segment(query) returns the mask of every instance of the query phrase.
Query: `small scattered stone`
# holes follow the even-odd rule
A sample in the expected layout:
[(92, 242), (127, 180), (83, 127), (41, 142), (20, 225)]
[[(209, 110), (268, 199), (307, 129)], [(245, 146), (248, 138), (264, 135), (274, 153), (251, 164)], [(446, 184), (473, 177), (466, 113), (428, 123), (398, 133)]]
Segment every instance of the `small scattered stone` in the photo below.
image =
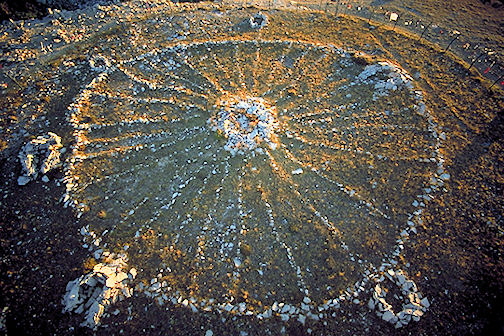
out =
[(29, 183), (32, 180), (29, 177), (25, 176), (19, 176), (17, 180), (17, 182), (19, 186), (23, 186)]
[(387, 322), (389, 322), (394, 316), (394, 314), (390, 311), (386, 310), (388, 311), (385, 311), (382, 317), (383, 320)]
[(400, 285), (401, 283), (401, 285), (405, 283), (406, 279), (404, 275), (400, 274), (397, 275), (397, 279), (399, 283)]
[(292, 171), (293, 176), (294, 175), (298, 175), (303, 173), (303, 169), (302, 168), (298, 168), (298, 169)]
[(430, 307), (430, 303), (428, 299), (429, 298), (423, 298), (420, 302), (423, 307), (428, 308)]

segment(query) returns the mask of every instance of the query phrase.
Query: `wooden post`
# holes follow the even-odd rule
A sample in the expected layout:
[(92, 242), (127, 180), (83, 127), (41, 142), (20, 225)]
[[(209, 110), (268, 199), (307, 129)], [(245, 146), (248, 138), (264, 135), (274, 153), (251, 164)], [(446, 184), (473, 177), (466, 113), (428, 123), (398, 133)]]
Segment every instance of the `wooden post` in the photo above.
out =
[(480, 59), (484, 54), (485, 56), (485, 52), (483, 52), (475, 58), (471, 63), (468, 69), (469, 70), (471, 69), (478, 59)]
[(13, 82), (21, 89), (23, 89), (22, 85), (14, 78), (12, 77), (7, 73), (4, 74)]
[(394, 21), (393, 30), (394, 32), (396, 27), (396, 26), (399, 19), (399, 14), (398, 14), (394, 12), (393, 11), (390, 15), (389, 21)]
[(450, 42), (444, 51), (445, 52), (447, 51), (454, 41), (458, 39), (459, 37), (459, 35), (456, 35)]
[(368, 19), (368, 25), (370, 25), (371, 18), (372, 18), (374, 14), (374, 10), (375, 9), (371, 8), (371, 13)]
[(491, 85), (489, 89), (492, 89), (493, 87), (494, 86), (502, 79), (504, 78), (504, 74), (502, 75), (498, 78), (498, 79), (494, 81), (492, 85)]
[(432, 24), (432, 22), (430, 22), (425, 28), (422, 32), (418, 40), (419, 41), (420, 41), (428, 29)]

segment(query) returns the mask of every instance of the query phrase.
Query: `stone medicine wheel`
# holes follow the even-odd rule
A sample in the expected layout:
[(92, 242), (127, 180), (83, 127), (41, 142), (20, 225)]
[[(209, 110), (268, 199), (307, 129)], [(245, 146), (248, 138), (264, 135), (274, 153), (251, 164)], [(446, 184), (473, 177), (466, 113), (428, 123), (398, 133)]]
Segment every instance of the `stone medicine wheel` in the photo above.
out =
[(401, 68), (388, 62), (365, 63), (361, 57), (335, 47), (295, 41), (226, 40), (217, 42), (186, 43), (151, 52), (121, 62), (103, 57), (95, 57), (91, 63), (99, 73), (80, 95), (72, 107), (71, 119), (77, 141), (67, 173), (67, 197), (90, 223), (97, 247), (114, 251), (124, 250), (133, 264), (142, 265), (144, 278), (153, 286), (143, 289), (150, 295), (186, 305), (265, 317), (278, 314), (315, 316), (349, 298), (401, 251), (404, 242), (401, 235), (421, 213), (418, 196), (433, 188), (442, 166), (435, 125), (411, 79)]

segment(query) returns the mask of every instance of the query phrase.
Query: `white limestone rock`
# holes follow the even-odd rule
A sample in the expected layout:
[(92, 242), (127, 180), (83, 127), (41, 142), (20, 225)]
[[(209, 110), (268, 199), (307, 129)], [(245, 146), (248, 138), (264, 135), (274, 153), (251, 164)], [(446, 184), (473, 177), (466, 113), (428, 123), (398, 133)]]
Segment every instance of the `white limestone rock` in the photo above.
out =
[(368, 305), (369, 309), (374, 310), (375, 308), (375, 302), (373, 298), (370, 298), (368, 302)]
[(298, 168), (298, 169), (292, 171), (291, 173), (294, 175), (298, 175), (303, 173), (303, 169), (302, 168)]
[(260, 29), (265, 27), (268, 23), (268, 19), (266, 15), (260, 12), (256, 14), (249, 18), (249, 24), (252, 29)]
[(60, 150), (62, 149), (61, 138), (54, 133), (50, 132), (46, 135), (38, 136), (37, 138), (30, 141), (23, 147), (18, 155), (22, 166), (22, 175), (18, 177), (17, 181), (20, 186), (25, 185), (31, 181), (36, 180), (39, 175), (44, 175), (45, 178), (43, 182), (48, 182), (48, 178), (44, 174), (59, 166), (61, 162), (60, 157)]
[[(372, 292), (372, 296), (368, 303), (368, 308), (376, 310), (376, 314), (385, 321), (395, 325), (395, 328), (400, 328), (407, 325), (412, 320), (418, 322), (427, 310), (430, 304), (427, 298), (422, 298), (422, 294), (418, 290), (414, 281), (410, 280), (405, 272), (401, 270), (383, 269), (385, 276), (379, 278)], [(391, 305), (386, 300), (387, 290), (382, 289), (380, 283), (385, 280), (385, 277), (388, 279), (401, 290), (403, 297), (405, 301), (402, 307), (402, 310), (396, 313)]]
[(31, 180), (31, 178), (27, 176), (19, 176), (17, 180), (18, 185), (23, 186), (30, 182)]
[(426, 308), (426, 309), (430, 307), (430, 303), (428, 299), (429, 298), (423, 298), (420, 302), (422, 306)]
[(63, 312), (84, 313), (84, 320), (81, 325), (92, 328), (96, 328), (99, 324), (100, 320), (108, 306), (125, 297), (130, 297), (132, 293), (132, 289), (129, 285), (129, 280), (126, 261), (126, 257), (120, 256), (115, 259), (111, 255), (102, 263), (95, 265), (92, 271), (68, 283), (66, 288), (66, 292), (62, 300), (63, 308)]
[(383, 320), (387, 322), (391, 321), (394, 316), (394, 313), (390, 311), (385, 311), (382, 317)]

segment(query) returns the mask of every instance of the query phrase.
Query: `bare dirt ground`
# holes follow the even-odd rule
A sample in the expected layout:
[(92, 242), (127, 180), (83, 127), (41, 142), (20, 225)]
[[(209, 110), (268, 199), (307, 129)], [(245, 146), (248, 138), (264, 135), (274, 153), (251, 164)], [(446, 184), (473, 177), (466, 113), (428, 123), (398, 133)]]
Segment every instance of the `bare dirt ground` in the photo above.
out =
[[(443, 151), (451, 178), (442, 191), (427, 207), (423, 226), (405, 249), (404, 262), (411, 264), (408, 271), (427, 297), (432, 298), (431, 310), (419, 321), (399, 330), (384, 322), (368, 309), (367, 305), (353, 305), (339, 312), (337, 317), (325, 323), (310, 321), (304, 326), (295, 321), (283, 323), (277, 318), (261, 321), (254, 318), (223, 316), (212, 313), (193, 313), (184, 307), (156, 305), (152, 300), (141, 297), (118, 303), (109, 310), (119, 309), (120, 314), (107, 317), (96, 331), (80, 327), (81, 316), (61, 313), (61, 300), (66, 284), (88, 270), (93, 263), (87, 250), (82, 247), (75, 214), (71, 209), (63, 208), (60, 199), (65, 187), (57, 182), (64, 176), (61, 168), (49, 174), (50, 183), (36, 181), (20, 188), (15, 181), (21, 170), (17, 154), (27, 139), (48, 131), (60, 134), (66, 147), (72, 143), (71, 126), (66, 122), (67, 106), (90, 78), (88, 62), (89, 50), (112, 37), (122, 38), (133, 25), (132, 21), (120, 27), (112, 26), (106, 32), (80, 41), (79, 30), (71, 31), (66, 24), (51, 23), (57, 29), (65, 29), (69, 42), (53, 48), (54, 52), (42, 53), (36, 30), (19, 23), (0, 38), (0, 46), (7, 57), (2, 58), (2, 83), (7, 83), (0, 100), (0, 167), (0, 324), (2, 333), (10, 335), (138, 335), (204, 335), (207, 329), (212, 329), (214, 335), (259, 335), (272, 334), (304, 335), (309, 332), (318, 335), (504, 335), (504, 262), (503, 257), (504, 155), (503, 93), (499, 86), (489, 89), (492, 83), (473, 69), (469, 72), (467, 62), (443, 51), (441, 47), (401, 31), (394, 32), (385, 26), (370, 30), (366, 20), (344, 16), (303, 11), (265, 11), (271, 17), (271, 23), (263, 33), (272, 39), (284, 37), (288, 29), (289, 38), (330, 43), (396, 60), (411, 74), (419, 73), (418, 84), (426, 94), (429, 106), (446, 135)], [(472, 1), (442, 2), (430, 1), (383, 1), (383, 5), (429, 18), (461, 31), (463, 36), (479, 40), (502, 52), (504, 35), (503, 11)], [(239, 15), (258, 12), (255, 8), (238, 10)], [(30, 52), (39, 57), (29, 59)]]

